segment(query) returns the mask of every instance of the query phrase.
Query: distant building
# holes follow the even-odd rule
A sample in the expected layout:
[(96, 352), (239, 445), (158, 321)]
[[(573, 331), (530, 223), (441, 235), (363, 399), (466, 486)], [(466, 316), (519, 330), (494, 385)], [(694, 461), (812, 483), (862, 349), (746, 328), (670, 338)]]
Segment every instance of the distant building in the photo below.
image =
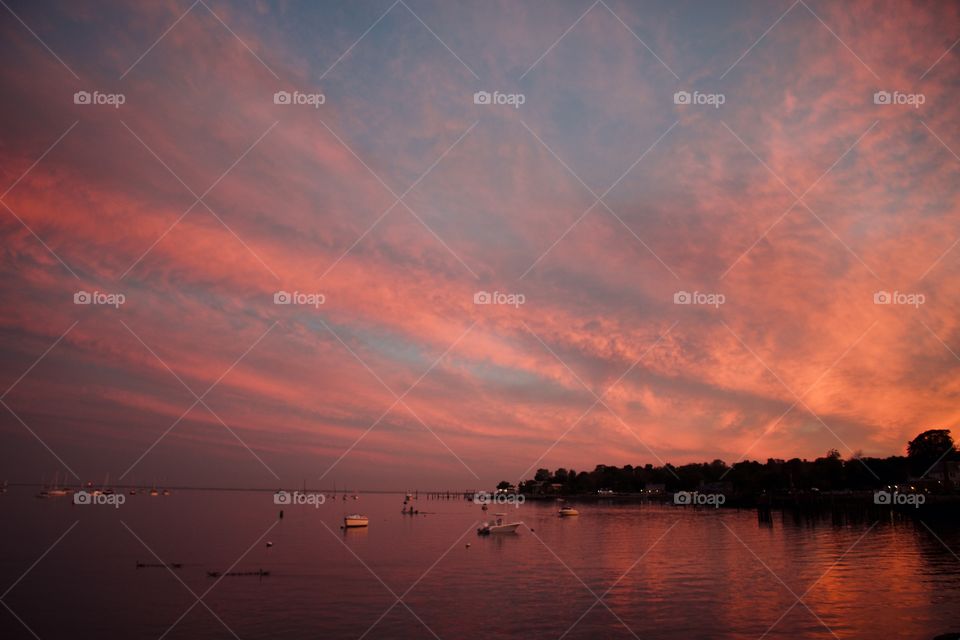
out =
[(532, 495), (551, 495), (561, 493), (564, 485), (560, 483), (551, 483), (547, 481), (527, 481), (523, 483), (522, 492)]
[(956, 487), (960, 486), (960, 461), (954, 460), (942, 460), (932, 467), (925, 477), (938, 480), (951, 487)]

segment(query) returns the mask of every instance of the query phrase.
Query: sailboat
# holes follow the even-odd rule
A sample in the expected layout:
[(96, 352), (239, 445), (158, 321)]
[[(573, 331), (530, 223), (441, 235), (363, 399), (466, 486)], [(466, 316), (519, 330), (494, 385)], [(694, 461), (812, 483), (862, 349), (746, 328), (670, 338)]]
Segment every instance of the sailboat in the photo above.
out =
[(41, 489), (41, 491), (34, 497), (41, 499), (48, 499), (49, 497), (48, 492), (45, 490)]
[(39, 499), (46, 499), (50, 497), (48, 492), (45, 486), (45, 481), (43, 475), (41, 478), (41, 490), (37, 493), (35, 497)]
[(59, 472), (56, 472), (54, 482), (52, 486), (46, 492), (48, 497), (62, 497), (67, 495), (72, 492), (64, 487), (59, 487)]

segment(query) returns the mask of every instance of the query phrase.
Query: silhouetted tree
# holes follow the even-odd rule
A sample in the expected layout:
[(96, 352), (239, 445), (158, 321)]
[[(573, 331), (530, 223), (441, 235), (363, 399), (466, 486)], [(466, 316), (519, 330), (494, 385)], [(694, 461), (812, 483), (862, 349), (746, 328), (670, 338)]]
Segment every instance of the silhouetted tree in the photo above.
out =
[(599, 489), (610, 489), (624, 493), (637, 493), (653, 484), (666, 486), (668, 491), (697, 490), (711, 483), (729, 483), (733, 493), (748, 500), (765, 494), (809, 491), (815, 488), (821, 491), (856, 490), (860, 491), (875, 490), (886, 485), (903, 484), (912, 476), (923, 474), (939, 459), (959, 458), (948, 430), (926, 430), (911, 441), (907, 447), (908, 456), (891, 456), (887, 458), (866, 458), (857, 452), (849, 460), (843, 460), (839, 450), (830, 449), (825, 456), (810, 460), (795, 458), (787, 460), (771, 458), (764, 463), (748, 460), (739, 461), (730, 466), (718, 459), (711, 462), (691, 463), (677, 467), (670, 464), (619, 467), (599, 464), (590, 472), (561, 468), (552, 473), (547, 469), (538, 469), (533, 480), (520, 483), (520, 491), (535, 492), (541, 489), (535, 485), (545, 482), (561, 484), (560, 491), (565, 494), (594, 493)]
[(552, 475), (549, 470), (544, 468), (540, 468), (535, 472), (534, 480), (542, 482), (545, 481), (547, 482), (552, 481)]
[(907, 444), (907, 451), (911, 470), (914, 475), (921, 475), (927, 473), (932, 466), (955, 450), (954, 443), (949, 430), (945, 429), (933, 429), (922, 432)]

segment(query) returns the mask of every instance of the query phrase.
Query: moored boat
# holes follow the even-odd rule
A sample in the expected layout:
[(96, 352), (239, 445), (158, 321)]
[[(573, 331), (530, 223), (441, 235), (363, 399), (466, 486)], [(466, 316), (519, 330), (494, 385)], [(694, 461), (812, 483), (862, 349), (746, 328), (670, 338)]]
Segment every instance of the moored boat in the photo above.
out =
[(477, 529), (477, 535), (504, 534), (515, 534), (518, 528), (523, 524), (522, 522), (504, 523), (502, 518), (507, 514), (501, 513), (497, 513), (497, 518), (493, 523), (485, 522)]
[(344, 526), (347, 528), (352, 528), (367, 527), (369, 523), (369, 520), (367, 516), (359, 514), (353, 514), (344, 517)]
[(563, 517), (578, 516), (579, 512), (575, 508), (568, 506), (563, 506), (558, 512), (558, 516)]

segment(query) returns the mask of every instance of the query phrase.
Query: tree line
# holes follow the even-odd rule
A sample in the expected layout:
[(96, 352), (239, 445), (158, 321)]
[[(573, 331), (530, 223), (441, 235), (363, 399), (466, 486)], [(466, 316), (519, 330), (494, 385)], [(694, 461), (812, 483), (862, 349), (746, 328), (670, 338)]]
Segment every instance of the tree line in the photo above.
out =
[[(925, 481), (946, 489), (951, 488), (945, 471), (951, 463), (960, 463), (960, 457), (949, 431), (945, 429), (932, 429), (923, 432), (907, 443), (906, 455), (878, 458), (855, 455), (845, 460), (835, 448), (815, 460), (770, 458), (765, 463), (745, 459), (730, 466), (721, 460), (676, 466), (669, 464), (619, 467), (600, 464), (590, 471), (561, 468), (551, 471), (544, 468), (538, 469), (533, 479), (522, 482), (516, 489), (523, 493), (536, 493), (548, 490), (565, 494), (594, 493), (603, 489), (621, 493), (635, 493), (662, 486), (665, 491), (693, 490), (712, 485), (745, 495), (758, 495), (765, 492), (806, 491), (871, 490), (886, 486)], [(513, 485), (505, 481), (498, 485), (498, 489), (507, 489)]]

